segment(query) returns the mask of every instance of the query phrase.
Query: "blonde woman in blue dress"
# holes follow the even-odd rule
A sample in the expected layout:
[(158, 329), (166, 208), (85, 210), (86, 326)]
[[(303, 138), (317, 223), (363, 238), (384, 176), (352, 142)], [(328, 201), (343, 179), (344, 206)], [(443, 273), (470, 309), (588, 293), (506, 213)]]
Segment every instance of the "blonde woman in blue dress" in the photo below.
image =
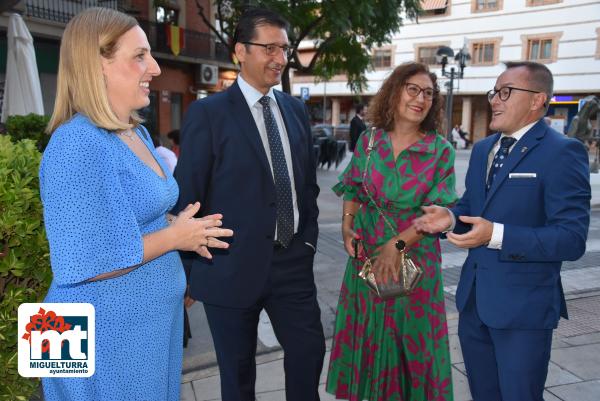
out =
[(84, 302), (93, 304), (96, 312), (96, 373), (90, 378), (43, 378), (45, 401), (85, 400), (90, 401), (178, 401), (182, 360), (183, 303), (185, 288), (185, 275), (177, 250), (193, 251), (210, 258), (208, 247), (227, 248), (228, 243), (217, 238), (232, 236), (231, 230), (220, 228), (222, 216), (217, 214), (200, 219), (194, 218), (201, 205), (190, 205), (175, 218), (166, 214), (178, 199), (178, 187), (167, 167), (155, 151), (149, 136), (135, 111), (149, 104), (149, 83), (161, 70), (152, 56), (146, 35), (133, 18), (112, 9), (93, 8), (82, 12), (69, 22), (62, 38), (55, 108), (48, 129), (52, 136), (43, 158), (40, 170), (40, 186), (54, 279), (44, 302)]

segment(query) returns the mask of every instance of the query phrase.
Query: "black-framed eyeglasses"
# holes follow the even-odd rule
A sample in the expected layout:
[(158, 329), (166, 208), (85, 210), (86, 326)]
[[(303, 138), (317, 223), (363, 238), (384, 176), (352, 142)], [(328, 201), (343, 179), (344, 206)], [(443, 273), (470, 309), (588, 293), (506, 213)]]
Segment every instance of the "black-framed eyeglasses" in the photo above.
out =
[(436, 94), (436, 90), (432, 88), (421, 88), (419, 85), (411, 83), (406, 83), (405, 85), (405, 89), (408, 95), (412, 97), (418, 97), (421, 92), (423, 92), (423, 95), (424, 99), (428, 100), (432, 100), (435, 94)]
[(259, 46), (264, 48), (267, 56), (275, 56), (280, 49), (283, 52), (284, 56), (289, 59), (292, 55), (293, 51), (291, 47), (287, 45), (282, 46), (275, 44), (264, 44), (252, 42), (242, 42), (243, 44), (248, 45)]
[(521, 88), (505, 86), (497, 90), (495, 88), (487, 92), (487, 97), (489, 102), (493, 102), (492, 101), (496, 94), (498, 94), (501, 101), (507, 101), (509, 98), (513, 90), (523, 91), (533, 93), (541, 93), (543, 92)]

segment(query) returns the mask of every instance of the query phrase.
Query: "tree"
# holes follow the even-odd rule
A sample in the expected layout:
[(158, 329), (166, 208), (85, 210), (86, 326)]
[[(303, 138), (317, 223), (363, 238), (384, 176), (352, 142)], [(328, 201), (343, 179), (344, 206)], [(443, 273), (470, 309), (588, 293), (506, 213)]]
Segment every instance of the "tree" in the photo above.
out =
[[(374, 47), (390, 41), (392, 33), (398, 32), (403, 22), (403, 15), (411, 19), (416, 19), (420, 10), (420, 0), (235, 0), (214, 0), (213, 5), (216, 23), (212, 24), (209, 12), (196, 0), (200, 17), (221, 42), (228, 45), (231, 56), (235, 52), (231, 42), (236, 24), (244, 9), (249, 6), (258, 6), (271, 9), (281, 14), (290, 23), (289, 40), (293, 53), (282, 75), (282, 85), (285, 92), (290, 93), (289, 68), (306, 74), (313, 75), (319, 80), (326, 80), (337, 74), (345, 74), (348, 79), (348, 85), (353, 92), (358, 93), (366, 89), (367, 80), (364, 73), (371, 68), (370, 50)], [(303, 40), (312, 40), (314, 44), (314, 54), (308, 64), (300, 63), (298, 47)]]

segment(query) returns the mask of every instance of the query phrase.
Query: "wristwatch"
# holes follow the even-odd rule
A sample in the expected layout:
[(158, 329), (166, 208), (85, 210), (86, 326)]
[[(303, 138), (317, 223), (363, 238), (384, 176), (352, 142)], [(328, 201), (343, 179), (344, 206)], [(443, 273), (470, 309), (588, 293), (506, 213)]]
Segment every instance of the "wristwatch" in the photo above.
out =
[(396, 240), (395, 246), (398, 251), (402, 252), (404, 251), (406, 246), (406, 242), (404, 240), (400, 239), (397, 242)]

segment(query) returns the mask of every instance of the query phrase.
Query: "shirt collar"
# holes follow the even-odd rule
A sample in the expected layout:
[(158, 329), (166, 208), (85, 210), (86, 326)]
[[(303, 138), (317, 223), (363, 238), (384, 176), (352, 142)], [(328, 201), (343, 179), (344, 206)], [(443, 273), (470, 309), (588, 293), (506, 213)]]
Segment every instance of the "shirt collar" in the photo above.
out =
[[(536, 121), (535, 121), (521, 128), (513, 133), (510, 137), (512, 137), (518, 141), (538, 122)], [(510, 136), (502, 132), (501, 137), (507, 137)]]
[[(244, 80), (241, 74), (238, 74), (237, 81), (239, 87), (249, 107), (250, 108), (254, 107), (258, 102), (264, 95)], [(266, 96), (269, 96), (272, 100), (276, 102), (276, 99), (274, 93), (273, 88), (270, 88)]]

